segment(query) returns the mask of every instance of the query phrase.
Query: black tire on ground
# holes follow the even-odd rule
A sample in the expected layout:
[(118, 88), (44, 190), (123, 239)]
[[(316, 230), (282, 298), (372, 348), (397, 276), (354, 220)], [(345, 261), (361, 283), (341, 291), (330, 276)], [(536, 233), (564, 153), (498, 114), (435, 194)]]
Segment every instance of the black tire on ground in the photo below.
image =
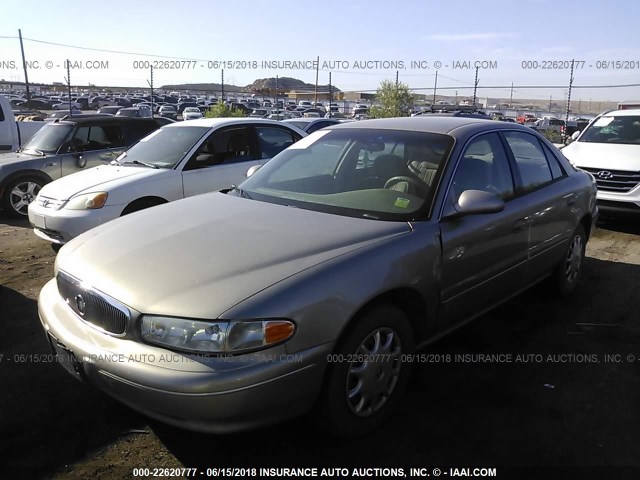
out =
[(586, 235), (583, 226), (579, 225), (574, 231), (571, 236), (566, 250), (561, 261), (554, 270), (551, 280), (556, 291), (561, 297), (567, 297), (572, 293), (579, 280), (583, 268), (586, 245)]
[(413, 352), (414, 345), (412, 326), (404, 313), (394, 306), (383, 304), (369, 309), (361, 314), (343, 335), (339, 341), (327, 369), (323, 386), (312, 415), (319, 427), (339, 437), (354, 438), (365, 434), (375, 429), (389, 417), (397, 406), (406, 388), (410, 375), (411, 362), (404, 361), (404, 356)]
[(52, 243), (51, 245), (52, 249), (55, 253), (58, 253), (60, 249), (61, 249), (63, 245), (61, 244)]
[(2, 205), (5, 212), (9, 215), (16, 218), (26, 218), (28, 215), (28, 204), (34, 200), (42, 187), (46, 182), (41, 178), (34, 176), (22, 176), (14, 179), (7, 184), (4, 193), (2, 200)]
[(132, 202), (126, 206), (121, 215), (122, 216), (138, 211), (158, 205), (164, 203), (157, 200), (147, 199), (140, 199)]

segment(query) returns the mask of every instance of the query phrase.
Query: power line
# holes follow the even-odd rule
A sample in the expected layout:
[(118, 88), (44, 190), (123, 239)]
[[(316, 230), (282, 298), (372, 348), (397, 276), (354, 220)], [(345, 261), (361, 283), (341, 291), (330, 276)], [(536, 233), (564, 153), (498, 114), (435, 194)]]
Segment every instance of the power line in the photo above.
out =
[[(207, 61), (207, 59), (192, 58), (151, 54), (146, 53), (132, 52), (86, 47), (58, 43), (23, 37), (23, 40), (43, 44), (76, 49), (83, 50), (118, 54), (142, 56), (160, 58), (194, 61)], [(9, 39), (18, 39), (18, 37), (12, 36), (0, 36), (0, 38)]]

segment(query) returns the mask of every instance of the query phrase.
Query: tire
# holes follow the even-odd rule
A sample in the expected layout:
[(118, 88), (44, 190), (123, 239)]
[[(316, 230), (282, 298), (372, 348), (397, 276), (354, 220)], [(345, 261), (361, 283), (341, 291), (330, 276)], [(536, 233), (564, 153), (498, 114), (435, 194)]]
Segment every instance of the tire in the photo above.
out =
[[(351, 438), (359, 437), (375, 429), (391, 415), (401, 399), (409, 380), (411, 363), (402, 361), (402, 356), (413, 352), (413, 332), (410, 322), (402, 311), (390, 305), (378, 305), (364, 312), (343, 335), (337, 346), (333, 356), (338, 361), (329, 363), (321, 392), (312, 415), (319, 427), (337, 436)], [(361, 361), (357, 358), (348, 358), (359, 355), (365, 357), (365, 361)]]
[(34, 176), (20, 177), (13, 180), (7, 184), (2, 201), (4, 211), (9, 215), (15, 218), (28, 218), (28, 204), (34, 201), (39, 191), (46, 182), (42, 179)]
[(126, 206), (121, 215), (122, 216), (161, 204), (163, 203), (155, 200), (147, 199), (140, 199), (132, 202)]
[(562, 297), (567, 297), (573, 292), (579, 280), (583, 268), (586, 246), (586, 235), (583, 226), (579, 225), (574, 231), (571, 236), (566, 250), (562, 259), (555, 269), (552, 278), (556, 292)]

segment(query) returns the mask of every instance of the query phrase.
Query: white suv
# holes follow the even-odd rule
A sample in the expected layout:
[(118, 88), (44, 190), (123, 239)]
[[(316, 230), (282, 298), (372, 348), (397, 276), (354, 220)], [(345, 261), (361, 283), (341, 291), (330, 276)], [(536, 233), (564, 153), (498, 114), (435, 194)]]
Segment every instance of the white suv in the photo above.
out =
[(572, 137), (575, 141), (561, 150), (563, 154), (576, 166), (591, 173), (595, 177), (598, 188), (598, 204), (601, 210), (613, 213), (640, 213), (640, 109), (612, 111), (602, 114), (589, 124), (583, 132), (575, 132)]

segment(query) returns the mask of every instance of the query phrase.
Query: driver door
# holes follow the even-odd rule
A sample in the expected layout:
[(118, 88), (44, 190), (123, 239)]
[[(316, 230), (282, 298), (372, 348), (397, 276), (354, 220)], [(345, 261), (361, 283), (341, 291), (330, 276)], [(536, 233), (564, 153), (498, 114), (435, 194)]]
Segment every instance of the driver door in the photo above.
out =
[(219, 190), (241, 183), (246, 177), (247, 170), (251, 167), (261, 163), (256, 146), (252, 128), (248, 125), (224, 127), (213, 132), (198, 148), (184, 166), (182, 174), (184, 196), (186, 197)]
[(108, 124), (101, 125), (83, 125), (78, 127), (71, 138), (67, 143), (67, 148), (68, 152), (61, 156), (62, 175), (64, 176), (81, 170), (109, 163), (116, 158), (123, 152), (125, 147), (124, 134), (121, 125)]

